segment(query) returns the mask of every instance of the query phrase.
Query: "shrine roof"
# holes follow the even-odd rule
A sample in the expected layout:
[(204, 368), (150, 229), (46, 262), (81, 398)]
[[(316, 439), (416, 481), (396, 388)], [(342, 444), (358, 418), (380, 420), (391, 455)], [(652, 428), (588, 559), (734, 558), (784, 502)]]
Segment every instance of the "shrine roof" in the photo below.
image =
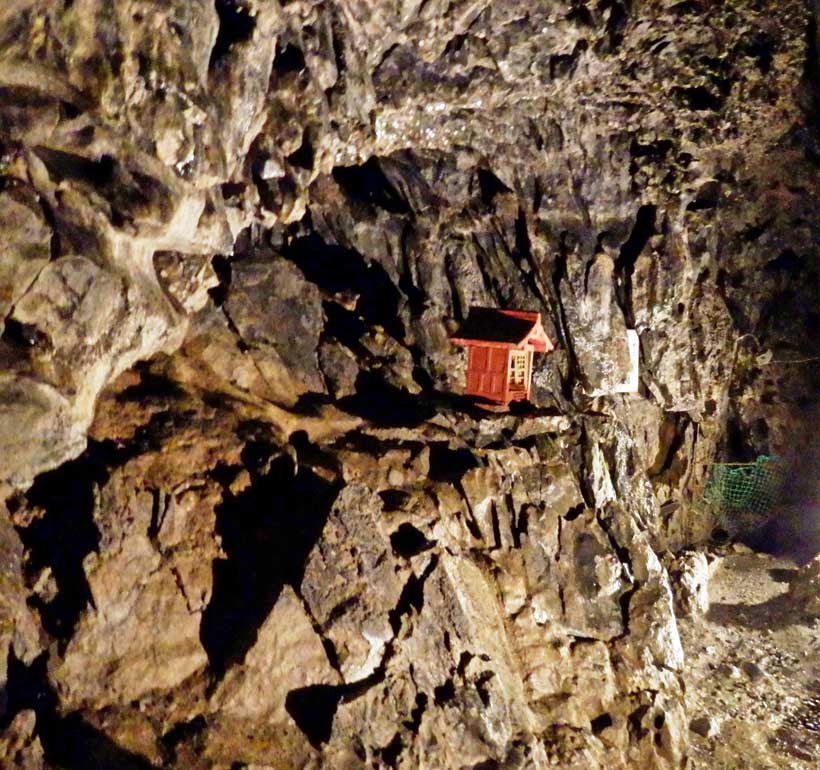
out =
[(463, 345), (485, 345), (515, 348), (523, 346), (530, 341), (537, 343), (539, 347), (546, 342), (550, 349), (552, 346), (541, 325), (540, 313), (534, 312), (481, 307), (473, 307), (461, 327), (451, 339), (453, 343)]

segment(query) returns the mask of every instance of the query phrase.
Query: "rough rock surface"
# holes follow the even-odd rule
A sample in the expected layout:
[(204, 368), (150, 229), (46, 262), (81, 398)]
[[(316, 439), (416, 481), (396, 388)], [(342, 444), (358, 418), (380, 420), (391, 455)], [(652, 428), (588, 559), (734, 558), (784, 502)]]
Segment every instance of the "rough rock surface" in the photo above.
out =
[(796, 605), (802, 607), (803, 611), (816, 616), (820, 616), (820, 555), (804, 566), (790, 583), (789, 591)]
[(675, 603), (676, 612), (679, 617), (689, 617), (707, 612), (709, 608), (709, 581), (711, 571), (717, 566), (714, 562), (710, 565), (706, 555), (701, 552), (685, 552), (676, 559), (669, 569)]
[[(0, 761), (25, 767), (210, 768), (678, 768), (687, 762), (686, 674), (665, 554), (704, 543), (716, 523), (699, 495), (714, 457), (742, 460), (817, 445), (809, 415), (816, 414), (820, 74), (817, 0), (530, 2), (380, 0), (10, 1), (0, 7), (0, 665)], [(482, 414), (459, 396), (465, 361), (446, 338), (476, 303), (539, 310), (557, 350), (537, 361), (532, 404), (502, 416)], [(786, 502), (802, 516), (815, 499), (812, 452), (803, 451)], [(640, 338), (640, 389), (621, 394), (631, 366), (627, 330)]]

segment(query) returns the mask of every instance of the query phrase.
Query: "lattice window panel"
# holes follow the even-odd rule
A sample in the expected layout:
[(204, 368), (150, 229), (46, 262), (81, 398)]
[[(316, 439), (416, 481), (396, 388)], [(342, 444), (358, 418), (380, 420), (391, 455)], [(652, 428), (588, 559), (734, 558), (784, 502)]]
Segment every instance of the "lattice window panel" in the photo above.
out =
[(525, 387), (526, 383), (527, 360), (527, 356), (525, 352), (512, 351), (510, 356), (508, 378), (509, 384), (514, 386)]

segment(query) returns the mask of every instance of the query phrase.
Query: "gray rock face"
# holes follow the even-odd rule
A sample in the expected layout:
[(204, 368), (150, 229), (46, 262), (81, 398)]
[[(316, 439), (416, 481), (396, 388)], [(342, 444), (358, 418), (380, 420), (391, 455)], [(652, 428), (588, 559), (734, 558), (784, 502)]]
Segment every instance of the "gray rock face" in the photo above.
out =
[[(0, 8), (0, 637), (0, 678), (8, 692), (0, 761), (27, 767), (54, 766), (349, 768), (678, 768), (685, 760), (684, 669), (675, 616), (705, 606), (697, 560), (671, 579), (658, 554), (702, 543), (715, 524), (699, 497), (715, 455), (789, 454), (817, 402), (810, 366), (817, 351), (819, 66), (807, 34), (818, 10), (797, 0), (732, 3), (449, 2), (195, 0), (54, 3), (20, 0)], [(447, 340), (473, 304), (539, 310), (557, 351), (537, 360), (532, 403), (521, 414), (479, 415), (461, 398), (464, 358)], [(639, 388), (624, 392), (633, 367), (628, 340), (638, 334)]]
[(679, 616), (690, 617), (705, 614), (709, 608), (709, 589), (710, 567), (704, 553), (695, 552), (682, 554), (670, 568), (670, 578), (675, 598), (675, 607)]
[(241, 341), (248, 346), (258, 368), (271, 390), (271, 398), (291, 404), (295, 397), (307, 392), (319, 393), (324, 390), (317, 363), (317, 348), (324, 321), (319, 292), (315, 285), (307, 282), (296, 266), (280, 257), (260, 263), (240, 263), (233, 272), (231, 289), (224, 306), (225, 313), (235, 327)]

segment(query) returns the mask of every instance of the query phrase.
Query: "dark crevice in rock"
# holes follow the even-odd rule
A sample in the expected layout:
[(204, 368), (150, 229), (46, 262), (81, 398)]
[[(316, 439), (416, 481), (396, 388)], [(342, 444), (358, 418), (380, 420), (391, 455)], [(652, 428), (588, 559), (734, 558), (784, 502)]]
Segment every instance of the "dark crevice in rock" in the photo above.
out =
[(563, 301), (561, 286), (562, 282), (567, 280), (568, 272), (569, 247), (567, 241), (567, 232), (561, 232), (558, 251), (555, 257), (552, 277), (553, 287), (558, 311), (559, 329), (561, 340), (565, 345), (567, 351), (569, 368), (567, 377), (562, 379), (563, 396), (566, 400), (571, 402), (573, 397), (572, 384), (577, 378), (579, 369), (572, 338), (569, 332), (570, 327)]
[(502, 767), (506, 767), (506, 765), (502, 766), (498, 760), (492, 759), (488, 759), (480, 762), (469, 767), (468, 770), (502, 770)]
[(610, 714), (605, 712), (596, 717), (591, 720), (590, 724), (593, 734), (597, 735), (613, 725), (613, 720)]
[(761, 454), (766, 454), (767, 447), (759, 445), (750, 426), (746, 424), (736, 410), (732, 409), (727, 417), (724, 436), (718, 452), (718, 456), (729, 462), (752, 462)]
[(497, 195), (510, 192), (510, 190), (490, 169), (479, 168), (477, 172), (477, 182), (479, 190), (479, 197), (486, 206), (492, 206), (494, 200)]
[(750, 332), (752, 328), (751, 322), (743, 305), (732, 296), (732, 277), (727, 270), (721, 268), (718, 272), (716, 280), (716, 288), (719, 295), (723, 301), (737, 331), (742, 334)]
[(158, 544), (157, 538), (162, 521), (162, 517), (165, 512), (164, 497), (160, 490), (154, 489), (151, 490), (152, 498), (152, 506), (151, 517), (147, 534), (149, 539), (156, 548)]
[[(228, 327), (235, 338), (237, 347), (240, 352), (245, 353), (249, 351), (252, 347), (244, 338), (242, 332), (232, 317), (228, 310), (226, 304), (221, 304), (220, 309)], [(257, 366), (257, 370), (261, 379), (264, 381), (265, 379), (263, 372)]]
[(133, 371), (139, 374), (139, 382), (125, 388), (116, 395), (115, 400), (119, 403), (134, 402), (166, 405), (185, 397), (185, 392), (179, 385), (160, 373), (151, 370), (150, 363), (141, 363), (136, 365)]
[(417, 693), (414, 706), (410, 713), (410, 720), (403, 722), (403, 725), (412, 733), (417, 734), (421, 724), (422, 717), (427, 707), (429, 699), (426, 693), (420, 692)]
[[(520, 548), (522, 543), (522, 539), (528, 535), (529, 525), (529, 514), (526, 506), (523, 506), (515, 518), (512, 530), (512, 534), (513, 544), (515, 548)], [(508, 505), (510, 510), (514, 510), (514, 506), (511, 493), (508, 497)]]
[(42, 740), (47, 760), (66, 770), (153, 770), (157, 767), (144, 757), (123, 748), (110, 739), (105, 733), (87, 723), (79, 713), (73, 713), (63, 718), (55, 720), (43, 729)]
[(88, 723), (80, 712), (65, 714), (60, 713), (57, 695), (50, 684), (48, 676), (48, 656), (45, 652), (27, 667), (11, 654), (9, 661), (7, 682), (5, 688), (8, 699), (6, 712), (10, 717), (26, 709), (31, 709), (36, 713), (37, 734), (43, 747), (45, 759), (52, 766), (70, 770), (155, 770), (155, 766), (144, 757), (123, 748), (110, 739), (105, 733)]
[(630, 737), (633, 741), (639, 741), (649, 733), (648, 729), (644, 727), (643, 722), (650, 709), (648, 705), (644, 704), (635, 709), (628, 715), (627, 724)]
[(469, 664), (475, 657), (471, 652), (465, 650), (461, 652), (456, 669), (457, 672), (462, 679), (465, 677), (467, 667)]
[(565, 521), (573, 521), (579, 517), (586, 509), (586, 507), (582, 502), (571, 508), (569, 510), (563, 517)]
[(474, 685), (481, 701), (483, 706), (487, 709), (490, 705), (490, 691), (486, 684), (495, 676), (495, 673), (491, 671), (483, 671), (475, 680)]
[(290, 73), (298, 73), (304, 70), (306, 66), (304, 55), (301, 49), (292, 43), (288, 43), (282, 48), (277, 51), (273, 66), (275, 72), (280, 78)]
[(796, 275), (801, 272), (805, 263), (803, 258), (795, 253), (792, 249), (786, 249), (780, 253), (777, 257), (767, 262), (764, 268), (764, 272), (773, 273), (783, 272), (792, 275)]
[(720, 183), (716, 180), (712, 180), (703, 184), (699, 189), (695, 197), (687, 206), (687, 211), (704, 211), (718, 207), (720, 199)]
[(581, 55), (590, 48), (587, 40), (581, 40), (576, 43), (571, 53), (567, 54), (554, 54), (550, 56), (549, 63), (549, 67), (550, 79), (554, 80), (563, 77), (568, 77), (572, 75), (575, 70)]
[(483, 540), (483, 536), (475, 516), (473, 509), (461, 483), (460, 480), (454, 483), (459, 493), (465, 502), (467, 511), (467, 517), (464, 522), (471, 536), (477, 540)]
[(347, 61), (345, 51), (345, 32), (337, 12), (335, 6), (331, 6), (331, 36), (330, 41), (332, 46), (337, 74), (337, 84), (344, 84), (347, 71)]
[(348, 688), (344, 686), (320, 685), (312, 685), (294, 690), (287, 694), (285, 706), (288, 713), (313, 746), (318, 748), (329, 740), (331, 733), (333, 719), (339, 704)]
[(0, 339), (11, 347), (24, 350), (31, 348), (40, 347), (48, 344), (48, 337), (44, 334), (33, 324), (22, 323), (11, 317), (5, 319), (2, 335), (0, 335)]
[(658, 454), (652, 465), (647, 471), (647, 475), (651, 478), (659, 476), (671, 469), (685, 443), (687, 429), (691, 424), (691, 418), (686, 413), (673, 413), (665, 415), (662, 433), (668, 439), (661, 443)]
[[(424, 604), (424, 584), (429, 576), (438, 564), (438, 557), (434, 555), (420, 577), (414, 574), (410, 576), (402, 591), (396, 606), (389, 614), (389, 622), (394, 635), (398, 635), (404, 616), (414, 611), (420, 613)], [(386, 664), (388, 656), (386, 652), (382, 667)]]
[(772, 37), (763, 31), (759, 30), (748, 34), (738, 43), (737, 51), (742, 55), (755, 59), (757, 67), (763, 75), (768, 74), (771, 69), (776, 49), (776, 44)]
[(310, 130), (304, 129), (302, 137), (302, 141), (299, 148), (294, 152), (287, 156), (287, 160), (292, 166), (309, 171), (313, 168), (315, 156), (314, 147), (310, 137)]
[(39, 202), (43, 216), (51, 230), (50, 247), (50, 257), (52, 261), (57, 259), (62, 253), (62, 243), (60, 235), (60, 231), (54, 211), (45, 196), (39, 196)]
[(70, 179), (87, 182), (97, 188), (104, 188), (110, 186), (114, 181), (118, 163), (111, 155), (103, 155), (98, 159), (90, 159), (74, 154), (41, 146), (36, 147), (34, 151), (47, 167), (51, 176), (58, 182)]
[[(322, 305), (326, 320), (325, 327), (325, 338), (336, 340), (346, 347), (360, 359), (367, 359), (368, 352), (361, 343), (361, 339), (367, 334), (367, 326), (357, 314), (336, 302), (325, 301)], [(332, 333), (327, 332), (332, 329)]]
[(381, 749), (377, 750), (377, 754), (386, 766), (394, 770), (397, 766), (398, 760), (404, 748), (404, 744), (398, 731), (388, 745)]
[(467, 471), (480, 466), (480, 462), (474, 453), (465, 448), (451, 449), (446, 442), (435, 442), (430, 445), (429, 472), (429, 479), (436, 482), (455, 482), (462, 478)]
[(456, 693), (454, 683), (452, 679), (447, 679), (445, 683), (434, 688), (434, 702), (436, 706), (441, 706), (455, 699)]
[(658, 731), (662, 729), (665, 723), (665, 716), (663, 713), (659, 713), (654, 717), (653, 724), (654, 729)]
[[(334, 447), (348, 449), (367, 454), (378, 456), (391, 449), (409, 449), (416, 453), (423, 449), (424, 443), (417, 441), (394, 439), (382, 439), (363, 433), (353, 432), (342, 437)], [(385, 490), (384, 495), (389, 499), (405, 500), (410, 498), (405, 496), (413, 493), (406, 493), (402, 490)], [(402, 493), (400, 498), (393, 497), (394, 492)]]
[(109, 477), (109, 469), (122, 461), (122, 453), (106, 442), (91, 442), (80, 457), (37, 477), (25, 496), (30, 507), (43, 509), (44, 513), (27, 527), (20, 530), (20, 536), (29, 553), (27, 568), (32, 576), (47, 567), (52, 569), (59, 590), (56, 597), (47, 604), (38, 598), (31, 600), (39, 611), (46, 631), (55, 638), (66, 639), (71, 633), (81, 613), (93, 601), (82, 565), (83, 559), (99, 547), (99, 532), (93, 519), (96, 491)]
[(406, 426), (417, 425), (434, 415), (434, 409), (430, 404), (405, 390), (400, 389), (385, 381), (382, 375), (377, 371), (361, 371), (357, 377), (355, 385), (355, 394), (345, 397), (337, 402), (338, 406), (349, 413), (358, 415), (379, 426)]
[(591, 28), (595, 27), (595, 21), (589, 9), (584, 0), (572, 0), (572, 7), (566, 17), (568, 22), (572, 22), (580, 26)]
[[(582, 422), (579, 440), (579, 450), (577, 454), (578, 471), (576, 477), (578, 481), (580, 490), (586, 507), (594, 509), (595, 505), (595, 495), (590, 481), (591, 477), (591, 462), (590, 455), (592, 450), (590, 440), (586, 426)], [(559, 518), (559, 526), (562, 519)]]
[(412, 524), (405, 522), (394, 532), (390, 536), (391, 546), (395, 554), (404, 558), (409, 558), (433, 547), (436, 543), (429, 540), (415, 527)]
[(469, 36), (466, 34), (454, 34), (448, 41), (442, 54), (443, 58), (448, 57), (457, 58), (462, 61), (462, 57), (457, 57), (464, 49), (465, 43), (469, 41)]
[(740, 234), (741, 240), (747, 243), (751, 243), (757, 241), (767, 230), (772, 225), (772, 218), (768, 218), (758, 224), (747, 226)]
[(3, 713), (0, 717), (0, 729), (5, 729), (15, 714), (27, 709), (35, 710), (39, 722), (41, 718), (47, 722), (56, 718), (58, 699), (48, 680), (48, 655), (44, 652), (28, 665), (19, 660), (12, 650), (9, 656), (4, 693), (5, 700)]
[(497, 508), (495, 501), (492, 501), (490, 506), (493, 537), (493, 543), (489, 550), (492, 551), (501, 549), (502, 543), (499, 518)]
[(623, 630), (621, 637), (629, 635), (630, 604), (634, 595), (640, 587), (640, 583), (630, 577), (634, 574), (631, 554), (628, 549), (621, 545), (612, 530), (611, 521), (614, 516), (624, 515), (618, 511), (610, 510), (606, 512), (596, 511), (596, 519), (621, 563), (626, 568), (627, 574), (632, 582), (629, 588), (622, 593), (618, 599), (621, 611)]
[(221, 63), (230, 53), (235, 46), (250, 39), (254, 31), (256, 23), (248, 8), (243, 5), (239, 0), (214, 0), (219, 20), (218, 34), (211, 53), (209, 67), (212, 69)]
[(616, 298), (625, 318), (627, 324), (630, 328), (634, 326), (634, 314), (632, 306), (632, 277), (636, 261), (646, 247), (650, 239), (656, 232), (656, 218), (657, 208), (653, 205), (643, 205), (638, 210), (633, 228), (628, 239), (622, 245), (618, 257), (615, 262), (616, 282)]
[[(307, 557), (323, 528), (338, 487), (327, 482), (305, 467), (296, 468), (290, 456), (271, 457), (278, 451), (273, 446), (262, 440), (249, 443), (243, 453), (243, 464), (251, 474), (252, 484), (237, 496), (227, 492), (222, 504), (217, 508), (217, 527), (227, 559), (214, 562), (214, 584), (212, 600), (204, 612), (200, 634), (212, 669), (218, 678), (231, 663), (241, 661), (254, 642), (259, 628), (269, 614), (285, 583), (296, 585), (300, 583)], [(244, 601), (236, 602), (239, 595)]]
[(623, 41), (624, 33), (628, 18), (624, 5), (616, 0), (602, 0), (599, 3), (599, 10), (603, 12), (608, 9), (609, 12), (606, 24), (606, 38), (598, 47), (600, 52), (605, 53), (615, 53)]
[[(91, 188), (102, 198), (100, 209), (116, 229), (133, 224), (134, 213), (156, 204), (160, 200), (169, 204), (168, 193), (158, 180), (134, 170), (129, 170), (118, 160), (107, 154), (90, 158), (70, 152), (39, 146), (34, 151), (48, 168), (50, 177), (59, 182), (68, 181), (77, 183), (76, 187)], [(75, 253), (95, 254), (104, 251), (99, 231), (88, 222), (70, 212), (64, 204), (67, 198), (65, 191), (57, 191), (54, 196), (56, 200), (54, 210), (59, 218), (56, 224)]]
[[(307, 280), (329, 293), (342, 295), (355, 305), (355, 314), (350, 321), (358, 321), (359, 317), (368, 324), (381, 326), (399, 342), (404, 339), (404, 329), (400, 319), (401, 293), (382, 266), (376, 262), (367, 262), (359, 252), (326, 242), (316, 233), (312, 232), (303, 236), (294, 238), (282, 252), (282, 256), (293, 262), (301, 271)], [(357, 344), (365, 329), (359, 320), (359, 327), (350, 329), (351, 344)], [(332, 328), (337, 339), (346, 344), (345, 332), (336, 333), (335, 324), (329, 319), (328, 327)], [(325, 303), (325, 310), (331, 310), (329, 306), (337, 303)], [(344, 319), (338, 318), (341, 327), (345, 326)], [(337, 305), (339, 313), (345, 310), (341, 305)]]
[(673, 89), (675, 94), (690, 110), (698, 112), (712, 111), (717, 112), (722, 108), (724, 99), (720, 95), (716, 94), (705, 86), (700, 85), (691, 87), (678, 87)]
[(326, 637), (321, 637), (322, 629), (314, 625), (314, 629), (321, 638), (321, 642), (330, 665), (337, 672), (341, 670), (338, 653), (335, 646), (331, 640)]
[(220, 185), (220, 191), (224, 201), (227, 203), (232, 202), (237, 204), (241, 202), (241, 197), (247, 187), (245, 182), (225, 182)]
[(338, 166), (334, 168), (332, 174), (334, 179), (349, 198), (381, 208), (392, 214), (411, 214), (411, 209), (409, 205), (395, 188), (385, 174), (377, 158), (372, 157), (363, 164), (354, 166)]
[(630, 172), (633, 177), (638, 168), (638, 160), (645, 160), (651, 163), (660, 163), (665, 159), (673, 148), (672, 140), (660, 139), (644, 144), (633, 138), (630, 145), (630, 153), (631, 159)]
[(338, 619), (346, 614), (353, 608), (359, 604), (359, 597), (354, 596), (347, 598), (332, 608), (328, 614), (324, 622), (317, 627), (320, 634), (324, 634)]
[(706, 11), (703, 0), (682, 0), (682, 1), (671, 6), (670, 10), (680, 16), (691, 15), (697, 15), (702, 14)]
[(545, 291), (539, 283), (540, 268), (532, 253), (532, 246), (525, 213), (523, 208), (519, 208), (515, 223), (515, 247), (512, 255), (519, 268), (519, 275), (523, 284), (529, 288), (535, 298), (543, 302), (549, 301)]
[(409, 221), (402, 231), (401, 245), (402, 267), (400, 273), (398, 287), (407, 299), (407, 303), (412, 315), (417, 318), (421, 316), (428, 301), (427, 294), (416, 285), (413, 276), (413, 265), (418, 260), (422, 245), (415, 229)]
[(208, 727), (204, 716), (200, 715), (192, 719), (176, 723), (159, 740), (166, 758), (166, 764), (173, 765), (177, 760), (177, 750), (180, 745), (195, 743)]

